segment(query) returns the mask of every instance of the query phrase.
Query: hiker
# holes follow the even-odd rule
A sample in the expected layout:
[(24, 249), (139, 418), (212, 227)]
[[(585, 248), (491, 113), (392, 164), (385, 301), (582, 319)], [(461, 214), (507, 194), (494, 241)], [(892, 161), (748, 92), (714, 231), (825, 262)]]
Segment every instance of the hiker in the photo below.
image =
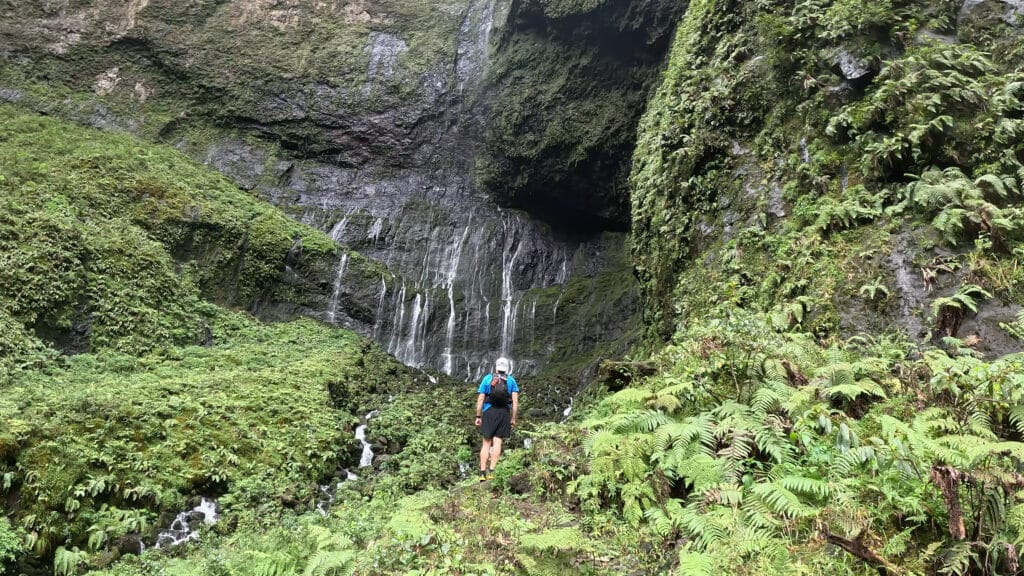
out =
[[(495, 372), (484, 376), (479, 386), (476, 407), (475, 427), (479, 427), (483, 440), (480, 456), (480, 482), (493, 479), (494, 470), (501, 454), (503, 441), (511, 435), (511, 429), (515, 425), (518, 411), (518, 386), (515, 380), (509, 373), (510, 363), (507, 358), (501, 357), (495, 361)], [(491, 462), (488, 469), (488, 458)]]

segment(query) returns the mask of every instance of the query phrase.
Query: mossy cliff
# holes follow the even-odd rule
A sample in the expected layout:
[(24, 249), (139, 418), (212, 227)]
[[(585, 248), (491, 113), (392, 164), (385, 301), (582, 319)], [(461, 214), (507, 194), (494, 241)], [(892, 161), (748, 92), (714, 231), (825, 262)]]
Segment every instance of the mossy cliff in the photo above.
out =
[[(1014, 6), (998, 2), (885, 2), (868, 9), (848, 2), (814, 2), (791, 6), (765, 2), (693, 2), (678, 31), (664, 81), (643, 120), (632, 172), (633, 253), (642, 285), (646, 325), (663, 338), (706, 316), (716, 303), (728, 300), (779, 314), (782, 324), (797, 325), (824, 336), (901, 328), (912, 336), (970, 334), (980, 336), (982, 349), (1000, 352), (1019, 349), (997, 325), (1011, 321), (1024, 298), (1020, 285), (1021, 230), (1018, 226), (1022, 153), (1020, 67), (1023, 57)], [(972, 322), (973, 310), (942, 320), (943, 301), (978, 286), (992, 299)]]
[[(107, 565), (123, 553), (136, 553), (195, 496), (217, 497), (227, 509), (278, 511), (309, 505), (320, 491), (316, 484), (335, 480), (359, 464), (358, 445), (352, 434), (359, 415), (383, 406), (400, 391), (403, 403), (423, 404), (437, 378), (411, 371), (373, 343), (353, 333), (306, 320), (264, 326), (246, 313), (229, 310), (296, 301), (306, 282), (333, 268), (339, 248), (327, 235), (299, 223), (172, 148), (78, 126), (2, 105), (0, 109), (0, 450), (0, 490), (4, 514), (0, 529), (0, 569), (43, 571), (41, 564), (53, 560), (56, 572), (71, 574), (79, 564)], [(452, 425), (454, 411), (471, 405), (472, 397), (457, 381), (445, 380), (429, 396), (450, 406), (428, 430), (386, 425), (400, 415), (387, 413), (372, 439), (395, 453), (376, 462), (382, 469), (413, 469), (396, 484), (407, 490), (456, 479), (472, 427)], [(409, 463), (426, 452), (424, 437), (444, 426), (443, 455), (429, 466)]]
[[(352, 142), (366, 145), (363, 154), (383, 154), (396, 163), (411, 152), (417, 136), (404, 122), (373, 126), (373, 114), (393, 112), (411, 125), (421, 121), (433, 90), (429, 71), (446, 80), (436, 66), (453, 58), (461, 2), (405, 2), (386, 0), (378, 2), (193, 2), (185, 6), (172, 2), (55, 2), (2, 6), (2, 18), (9, 23), (0, 38), (11, 71), (33, 81), (108, 96), (119, 109), (108, 112), (109, 123), (170, 139), (173, 131), (192, 122), (211, 121), (220, 125), (248, 126), (288, 147), (313, 156), (354, 152)], [(81, 114), (96, 117), (95, 110), (85, 109)]]
[[(477, 378), (499, 352), (517, 356), (528, 374), (543, 368), (549, 355), (581, 354), (594, 367), (599, 347), (622, 347), (618, 328), (587, 333), (590, 351), (539, 324), (515, 323), (544, 300), (532, 294), (561, 292), (570, 280), (585, 286), (596, 275), (618, 275), (629, 266), (623, 259), (596, 258), (610, 267), (597, 271), (587, 257), (607, 245), (600, 232), (625, 228), (624, 169), (646, 89), (651, 86), (675, 8), (643, 2), (612, 2), (576, 7), (495, 1), (236, 2), (62, 2), (0, 7), (0, 17), (11, 24), (0, 30), (0, 98), (28, 109), (169, 144), (209, 166), (361, 255), (343, 251), (331, 267), (321, 266), (294, 283), (292, 297), (245, 303), (265, 318), (315, 317), (371, 335), (405, 362)], [(526, 196), (495, 187), (498, 180), (474, 179), (475, 167), (507, 153), (482, 143), (489, 126), (493, 134), (522, 132), (524, 142), (549, 119), (542, 114), (555, 114), (559, 125), (588, 133), (584, 140), (565, 133), (499, 169), (532, 174)], [(574, 327), (630, 323), (636, 307), (589, 299)], [(630, 57), (602, 40), (607, 33), (631, 43)], [(505, 120), (527, 109), (546, 111), (522, 124)], [(586, 46), (571, 63), (560, 56), (579, 40)], [(537, 73), (523, 87), (515, 77), (524, 70)], [(539, 314), (555, 317), (556, 295)], [(575, 298), (560, 309), (565, 319), (574, 315)], [(566, 138), (578, 140), (578, 148), (562, 155)], [(527, 93), (542, 106), (524, 105)]]
[(685, 3), (656, 0), (623, 0), (586, 2), (514, 1), (504, 25), (495, 32), (495, 54), (488, 76), (495, 90), (485, 143), (477, 159), (477, 178), (483, 188), (495, 192), (502, 203), (533, 212), (562, 228), (588, 231), (629, 228), (627, 166), (635, 142), (636, 126), (652, 87), (656, 84), (676, 20), (685, 8)]
[(2, 301), (0, 309), (6, 329), (1, 343), (0, 380), (6, 379), (11, 369), (44, 361), (58, 350), (70, 353), (114, 348), (131, 353), (144, 353), (167, 346), (210, 342), (208, 323), (215, 313), (205, 300), (225, 306), (252, 308), (283, 300), (295, 300), (305, 283), (327, 273), (338, 249), (323, 233), (297, 223), (171, 148), (147, 145), (126, 136), (106, 134), (22, 112), (4, 104), (0, 124), (0, 203), (4, 208), (0, 228)]
[[(98, 568), (105, 575), (191, 574), (442, 574), (919, 575), (991, 576), (1020, 573), (1024, 523), (1024, 313), (1024, 207), (1024, 84), (1019, 2), (699, 0), (680, 19), (663, 80), (643, 118), (631, 170), (632, 257), (642, 285), (643, 325), (623, 321), (635, 302), (619, 236), (611, 233), (565, 243), (546, 225), (476, 197), (465, 174), (444, 180), (445, 168), (472, 158), (474, 146), (448, 148), (485, 117), (479, 108), (445, 134), (435, 171), (391, 170), (355, 153), (325, 164), (320, 139), (305, 152), (275, 147), (305, 129), (305, 119), (256, 133), (183, 117), (163, 132), (188, 151), (219, 150), (209, 162), (228, 167), (252, 189), (390, 266), (390, 271), (368, 265), (357, 276), (386, 284), (377, 302), (394, 301), (390, 344), (407, 359), (436, 345), (403, 327), (503, 316), (502, 335), (530, 354), (548, 353), (562, 385), (545, 397), (524, 377), (524, 413), (542, 398), (560, 410), (587, 366), (584, 349), (620, 356), (623, 336), (646, 332), (633, 361), (604, 364), (605, 381), (579, 397), (561, 425), (520, 420), (492, 482), (476, 481), (471, 387), (400, 366), (372, 344), (310, 320), (267, 326), (208, 301), (252, 305), (314, 273), (336, 247), (324, 232), (300, 225), (165, 148), (75, 129), (19, 111), (4, 126), (5, 201), (14, 217), (0, 220), (0, 241), (16, 260), (1, 299), (0, 338), (19, 358), (0, 387), (0, 488), (6, 499), (0, 527), (0, 561), (28, 570), (45, 561), (61, 576)], [(478, 46), (482, 36), (461, 35), (489, 18), (510, 23), (503, 47), (516, 47), (525, 34), (626, 7), (626, 2), (519, 2), (462, 20), (459, 47)], [(61, 114), (132, 103), (56, 88), (14, 55), (4, 73), (21, 82), (2, 97)], [(219, 495), (224, 519), (175, 551), (140, 550), (185, 502), (203, 495)], [(358, 481), (337, 483), (354, 461), (353, 415), (380, 408), (365, 430), (378, 456)], [(267, 228), (259, 259), (222, 283), (212, 271), (240, 258), (233, 247), (251, 220)], [(86, 353), (58, 359), (47, 328), (73, 332), (83, 300), (84, 318), (95, 317)], [(224, 232), (198, 243), (204, 250), (177, 250), (198, 220)], [(326, 271), (344, 285), (343, 265), (363, 258), (346, 250)], [(250, 3), (208, 6), (210, 19)], [(261, 5), (287, 22), (290, 4)], [(463, 265), (478, 284), (451, 280)], [(546, 327), (560, 342), (529, 339)], [(65, 130), (79, 144), (50, 142)], [(165, 174), (186, 175), (176, 189)]]

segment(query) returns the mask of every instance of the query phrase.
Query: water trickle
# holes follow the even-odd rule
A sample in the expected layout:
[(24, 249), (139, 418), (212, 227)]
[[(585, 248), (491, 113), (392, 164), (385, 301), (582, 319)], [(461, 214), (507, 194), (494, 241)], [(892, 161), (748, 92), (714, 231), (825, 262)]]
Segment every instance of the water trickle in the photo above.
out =
[(391, 335), (387, 347), (388, 352), (396, 355), (401, 339), (401, 330), (404, 322), (405, 310), (406, 283), (403, 281), (400, 291), (397, 292), (392, 308), (396, 312), (392, 324)]
[(200, 518), (205, 525), (213, 525), (220, 519), (215, 501), (203, 497), (200, 504), (191, 510), (180, 513), (175, 519), (167, 530), (160, 532), (157, 537), (155, 547), (159, 549), (177, 546), (189, 541), (195, 541), (199, 539), (199, 532), (198, 527), (192, 528)]
[(466, 226), (461, 238), (453, 250), (451, 255), (448, 259), (449, 264), (446, 272), (445, 283), (449, 304), (449, 317), (446, 328), (446, 346), (443, 354), (444, 360), (443, 371), (450, 376), (453, 371), (453, 362), (452, 358), (454, 338), (456, 325), (456, 313), (454, 288), (463, 248), (470, 233), (470, 226)]
[(357, 481), (359, 478), (355, 473), (345, 469), (346, 478), (334, 484), (319, 485), (320, 494), (317, 500), (316, 509), (322, 516), (327, 516), (331, 507), (336, 500), (337, 490), (341, 489), (345, 482)]
[(502, 355), (510, 355), (515, 333), (515, 324), (518, 301), (514, 301), (515, 292), (512, 283), (516, 261), (519, 256), (522, 243), (519, 238), (519, 230), (513, 217), (509, 216), (503, 220), (505, 233), (504, 246), (502, 257), (502, 277), (501, 296), (502, 310), (501, 351)]
[(423, 295), (417, 293), (413, 300), (409, 327), (404, 342), (399, 345), (396, 355), (399, 360), (408, 365), (416, 367), (420, 365), (417, 344), (417, 339), (424, 327), (421, 319), (425, 319), (427, 315), (423, 313), (425, 308), (430, 302), (425, 300)]
[(366, 239), (371, 241), (373, 246), (375, 246), (379, 243), (380, 236), (383, 230), (384, 220), (383, 218), (377, 218), (368, 229)]
[(371, 444), (366, 439), (366, 432), (368, 422), (379, 414), (378, 410), (374, 410), (365, 415), (364, 420), (367, 422), (356, 427), (355, 438), (361, 442), (362, 448), (362, 452), (359, 467), (363, 468), (371, 466), (374, 454)]
[(573, 409), (573, 398), (570, 397), (569, 402), (569, 406), (564, 409), (562, 413), (563, 417), (562, 421), (563, 423), (568, 420), (572, 413)]
[(373, 333), (373, 337), (375, 340), (379, 340), (380, 334), (380, 330), (382, 323), (385, 301), (387, 293), (387, 286), (385, 278), (382, 275), (381, 280), (381, 287), (374, 319)]
[(329, 323), (334, 324), (336, 323), (340, 298), (343, 287), (343, 279), (350, 255), (346, 252), (341, 258), (337, 268), (331, 297), (329, 302), (328, 317)]

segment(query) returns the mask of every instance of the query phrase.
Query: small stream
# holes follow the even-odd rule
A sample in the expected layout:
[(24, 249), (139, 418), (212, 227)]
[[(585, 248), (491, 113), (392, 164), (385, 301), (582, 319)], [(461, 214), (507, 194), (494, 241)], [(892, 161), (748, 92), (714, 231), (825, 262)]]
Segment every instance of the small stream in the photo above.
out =
[(200, 519), (204, 525), (214, 525), (219, 521), (220, 517), (217, 511), (217, 505), (215, 501), (204, 497), (199, 505), (192, 509), (181, 513), (177, 516), (168, 529), (159, 533), (156, 540), (155, 549), (162, 549), (174, 547), (190, 541), (198, 541), (199, 535)]
[[(320, 492), (315, 509), (323, 516), (327, 516), (335, 500), (337, 491), (346, 482), (359, 480), (359, 476), (346, 468), (345, 478), (333, 484), (319, 485)], [(379, 415), (379, 410), (372, 410), (363, 417), (364, 423), (358, 426), (355, 431), (355, 438), (360, 441), (362, 447), (359, 468), (371, 467), (374, 456), (372, 446), (366, 439), (367, 424), (373, 418)]]

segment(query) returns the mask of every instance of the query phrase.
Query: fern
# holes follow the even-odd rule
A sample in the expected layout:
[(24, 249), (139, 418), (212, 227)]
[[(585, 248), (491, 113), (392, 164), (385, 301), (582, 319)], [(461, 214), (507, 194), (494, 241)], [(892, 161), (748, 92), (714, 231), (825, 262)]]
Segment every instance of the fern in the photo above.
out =
[(717, 567), (713, 557), (706, 553), (690, 551), (686, 549), (682, 549), (679, 554), (678, 574), (689, 576), (718, 576)]
[(584, 548), (587, 540), (577, 527), (551, 529), (540, 533), (523, 535), (519, 540), (520, 546), (542, 552), (549, 551), (572, 551)]

